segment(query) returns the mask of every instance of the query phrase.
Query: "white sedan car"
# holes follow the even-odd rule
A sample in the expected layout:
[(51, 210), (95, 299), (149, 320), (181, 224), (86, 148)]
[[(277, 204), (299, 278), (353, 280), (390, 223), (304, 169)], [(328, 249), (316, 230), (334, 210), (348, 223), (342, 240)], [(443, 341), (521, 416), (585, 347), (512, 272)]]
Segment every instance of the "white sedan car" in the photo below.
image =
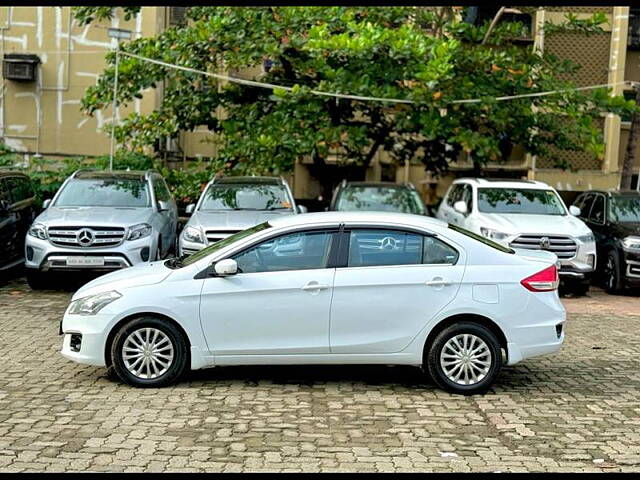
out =
[(73, 297), (61, 323), (62, 355), (79, 363), (111, 367), (124, 382), (138, 387), (159, 387), (175, 382), (185, 370), (229, 365), (274, 364), (402, 364), (422, 367), (439, 386), (453, 393), (471, 394), (487, 390), (504, 364), (512, 365), (530, 357), (557, 351), (564, 340), (565, 311), (558, 297), (557, 257), (548, 251), (514, 250), (433, 218), (407, 214), (363, 212), (324, 212), (271, 220), (226, 238), (186, 258), (154, 262), (107, 274), (85, 285)]

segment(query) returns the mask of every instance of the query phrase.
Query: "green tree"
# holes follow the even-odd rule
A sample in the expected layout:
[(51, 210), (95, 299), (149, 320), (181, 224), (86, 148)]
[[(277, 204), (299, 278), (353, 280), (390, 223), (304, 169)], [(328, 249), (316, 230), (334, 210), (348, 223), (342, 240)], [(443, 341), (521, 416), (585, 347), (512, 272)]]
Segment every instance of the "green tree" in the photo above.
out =
[[(190, 7), (188, 25), (170, 28), (153, 38), (142, 38), (123, 45), (123, 51), (208, 72), (228, 71), (247, 78), (247, 69), (269, 65), (251, 78), (293, 89), (268, 89), (228, 82), (190, 72), (177, 70), (125, 56), (120, 57), (119, 101), (126, 104), (146, 89), (164, 85), (162, 105), (149, 115), (130, 115), (116, 131), (118, 141), (133, 149), (153, 144), (157, 139), (202, 125), (217, 133), (221, 153), (212, 162), (212, 169), (248, 174), (291, 172), (296, 159), (309, 155), (321, 180), (327, 160), (337, 154), (342, 164), (364, 169), (382, 147), (395, 162), (418, 158), (430, 172), (441, 172), (462, 152), (468, 152), (478, 169), (490, 161), (505, 160), (514, 145), (522, 145), (530, 154), (556, 159), (558, 166), (566, 168), (557, 154), (564, 150), (586, 150), (603, 157), (602, 135), (595, 120), (605, 111), (628, 112), (634, 109), (633, 102), (610, 96), (606, 90), (576, 91), (570, 77), (580, 66), (513, 41), (524, 34), (525, 26), (517, 22), (499, 22), (483, 43), (490, 22), (477, 26), (462, 22), (455, 7)], [(82, 107), (89, 113), (110, 106), (115, 58), (113, 52), (107, 56), (109, 65), (96, 84), (86, 91)], [(569, 30), (589, 34), (600, 31), (606, 16), (597, 15), (585, 21), (569, 15), (563, 25), (548, 25), (547, 35)], [(326, 97), (314, 94), (311, 90), (407, 100), (413, 104)], [(85, 22), (105, 14), (105, 7), (79, 7), (76, 13)], [(559, 90), (568, 90), (560, 94), (501, 101), (494, 97)], [(476, 103), (454, 103), (462, 99), (482, 99)]]

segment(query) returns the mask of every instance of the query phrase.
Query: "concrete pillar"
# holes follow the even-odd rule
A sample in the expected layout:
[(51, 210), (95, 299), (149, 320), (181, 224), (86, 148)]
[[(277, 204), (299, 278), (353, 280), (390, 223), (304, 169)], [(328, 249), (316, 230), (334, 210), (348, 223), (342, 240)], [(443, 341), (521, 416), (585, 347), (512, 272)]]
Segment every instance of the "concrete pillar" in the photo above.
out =
[[(611, 21), (612, 28), (608, 83), (618, 83), (624, 81), (629, 15), (630, 7), (613, 7), (613, 13)], [(614, 172), (618, 170), (620, 140), (621, 120), (619, 116), (612, 114), (608, 114), (605, 119), (604, 133), (605, 147), (605, 156), (602, 168), (604, 173)], [(622, 94), (625, 85), (616, 85), (611, 88), (611, 95), (613, 96)]]

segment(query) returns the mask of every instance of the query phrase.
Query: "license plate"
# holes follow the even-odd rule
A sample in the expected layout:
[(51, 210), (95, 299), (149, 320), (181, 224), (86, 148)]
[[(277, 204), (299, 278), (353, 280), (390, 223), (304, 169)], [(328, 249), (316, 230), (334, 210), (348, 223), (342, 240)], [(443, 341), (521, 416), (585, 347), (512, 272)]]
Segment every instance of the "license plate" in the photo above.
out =
[(67, 257), (66, 262), (67, 266), (104, 266), (104, 257)]

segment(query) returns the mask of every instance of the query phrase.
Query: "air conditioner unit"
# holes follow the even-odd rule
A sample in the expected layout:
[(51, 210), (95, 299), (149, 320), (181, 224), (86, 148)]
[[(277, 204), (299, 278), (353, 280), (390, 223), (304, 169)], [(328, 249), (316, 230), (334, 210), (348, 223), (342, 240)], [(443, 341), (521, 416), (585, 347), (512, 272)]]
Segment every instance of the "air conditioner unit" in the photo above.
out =
[(169, 7), (169, 24), (178, 26), (186, 24), (187, 19), (186, 15), (187, 7)]
[(5, 54), (3, 60), (3, 77), (8, 80), (23, 82), (31, 82), (36, 81), (38, 65), (40, 63), (40, 59), (37, 55), (29, 54)]

